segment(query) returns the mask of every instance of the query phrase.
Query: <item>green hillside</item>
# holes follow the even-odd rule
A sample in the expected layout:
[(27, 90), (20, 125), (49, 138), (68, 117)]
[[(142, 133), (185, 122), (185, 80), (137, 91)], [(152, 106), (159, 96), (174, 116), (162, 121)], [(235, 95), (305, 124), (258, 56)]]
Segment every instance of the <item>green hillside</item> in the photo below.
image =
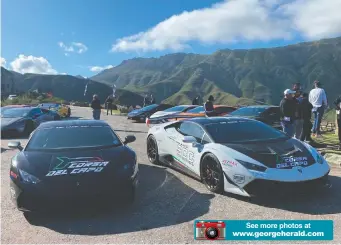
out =
[(217, 95), (217, 103), (240, 104), (259, 103), (278, 104), (281, 100), (283, 91), (295, 82), (301, 82), (306, 92), (312, 88), (313, 82), (317, 79), (321, 81), (327, 93), (329, 101), (333, 101), (341, 91), (334, 88), (340, 87), (341, 67), (341, 37), (328, 39), (275, 48), (244, 50), (220, 50), (210, 55), (185, 54), (181, 53), (166, 55), (159, 58), (137, 58), (125, 61), (113, 68), (103, 71), (90, 79), (107, 84), (116, 84), (117, 87), (140, 93), (153, 93), (158, 101), (165, 101), (169, 103), (188, 103), (198, 94), (205, 98), (210, 94)]
[[(16, 86), (20, 91), (25, 92), (34, 90), (38, 90), (41, 92), (52, 92), (53, 96), (69, 101), (90, 102), (92, 99), (93, 94), (97, 94), (102, 102), (104, 102), (108, 95), (112, 94), (112, 88), (108, 85), (87, 79), (66, 75), (57, 75), (21, 74), (6, 70), (5, 68), (1, 67), (1, 79), (3, 83), (6, 80), (11, 80), (15, 81)], [(116, 94), (116, 103), (123, 105), (133, 105), (142, 104), (143, 98), (142, 96), (124, 89), (117, 89)], [(88, 84), (86, 96), (84, 96), (85, 85)]]

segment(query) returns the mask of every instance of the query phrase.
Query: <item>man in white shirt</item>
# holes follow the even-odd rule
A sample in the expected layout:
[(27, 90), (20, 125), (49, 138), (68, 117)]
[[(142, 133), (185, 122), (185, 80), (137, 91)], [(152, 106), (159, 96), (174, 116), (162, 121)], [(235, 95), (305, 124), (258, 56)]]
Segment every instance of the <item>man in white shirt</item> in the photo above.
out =
[(324, 111), (328, 104), (327, 103), (327, 97), (325, 91), (321, 88), (321, 84), (318, 80), (314, 82), (315, 88), (310, 91), (309, 97), (309, 101), (312, 105), (313, 107), (312, 111), (314, 116), (314, 121), (312, 130), (313, 136), (320, 137), (321, 137), (320, 128), (321, 121), (324, 113)]

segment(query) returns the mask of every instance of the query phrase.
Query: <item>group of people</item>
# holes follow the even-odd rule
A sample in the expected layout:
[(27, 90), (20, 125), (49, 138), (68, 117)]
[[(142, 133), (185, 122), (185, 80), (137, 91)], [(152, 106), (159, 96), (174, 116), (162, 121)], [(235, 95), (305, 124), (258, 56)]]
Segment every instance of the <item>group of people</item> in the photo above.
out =
[[(301, 87), (301, 83), (294, 83), (292, 89), (286, 89), (284, 92), (284, 97), (280, 103), (281, 119), (281, 123), (283, 130), (288, 136), (293, 137), (302, 141), (306, 141), (315, 144), (311, 136), (318, 138), (322, 137), (321, 135), (320, 126), (324, 113), (328, 106), (327, 96), (319, 81), (314, 81), (314, 88), (309, 93), (303, 93)], [(340, 111), (341, 96), (334, 102), (338, 115), (340, 115)], [(339, 131), (340, 129), (340, 116), (338, 117)], [(341, 137), (339, 132), (340, 146), (341, 144)], [(311, 120), (313, 114), (313, 124)]]
[[(319, 81), (314, 81), (314, 87), (309, 94), (302, 91), (301, 83), (294, 83), (292, 89), (286, 89), (284, 92), (284, 97), (280, 103), (281, 121), (282, 128), (284, 133), (291, 137), (314, 144), (311, 136), (318, 137), (316, 138), (322, 137), (321, 134), (320, 127), (323, 115), (328, 106), (327, 96)], [(338, 149), (341, 149), (341, 94), (334, 102), (336, 112), (338, 127), (338, 135), (340, 144)], [(101, 111), (101, 104), (97, 95), (95, 94), (91, 103), (91, 107), (93, 110), (93, 117), (96, 121), (100, 119)], [(214, 102), (214, 98), (211, 94), (208, 99), (204, 104), (205, 113), (207, 117), (216, 116), (213, 103)], [(107, 107), (107, 116), (110, 110), (112, 116), (113, 101), (114, 101), (112, 96), (108, 96), (105, 102)], [(143, 107), (156, 103), (152, 93), (149, 98), (145, 95), (143, 103)], [(198, 96), (193, 99), (192, 104), (195, 105), (200, 105), (200, 97)], [(314, 122), (310, 122), (313, 114)]]

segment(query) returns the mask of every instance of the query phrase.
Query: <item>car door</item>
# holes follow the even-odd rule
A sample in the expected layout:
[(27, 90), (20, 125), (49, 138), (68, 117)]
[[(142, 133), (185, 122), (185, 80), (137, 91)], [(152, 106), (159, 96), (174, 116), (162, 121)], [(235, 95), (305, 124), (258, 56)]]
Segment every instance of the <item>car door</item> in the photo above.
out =
[[(204, 139), (205, 133), (201, 126), (193, 122), (184, 121), (180, 123), (177, 132), (176, 139), (175, 137), (176, 148), (171, 148), (174, 149), (174, 155), (178, 163), (182, 164), (185, 168), (198, 176), (200, 175), (200, 159), (204, 146)], [(183, 141), (184, 136), (192, 136), (196, 139), (196, 143), (187, 143)]]
[(49, 110), (42, 108), (41, 109), (42, 113), (44, 114), (43, 117), (44, 117), (44, 121), (50, 121), (54, 120), (54, 114)]
[(44, 123), (44, 115), (40, 108), (35, 108), (30, 111), (28, 116), (34, 121), (35, 121), (36, 125), (40, 125), (43, 121)]

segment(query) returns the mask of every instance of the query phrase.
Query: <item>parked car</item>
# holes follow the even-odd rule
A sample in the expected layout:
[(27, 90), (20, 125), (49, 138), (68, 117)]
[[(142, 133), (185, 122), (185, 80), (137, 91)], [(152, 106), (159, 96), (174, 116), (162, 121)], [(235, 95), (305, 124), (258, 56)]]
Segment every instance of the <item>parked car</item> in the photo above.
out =
[(260, 121), (269, 125), (277, 129), (281, 129), (280, 118), (280, 110), (279, 106), (278, 106), (256, 105), (258, 106), (248, 106), (240, 108), (237, 110), (225, 116), (227, 116), (240, 117), (254, 119)]
[(49, 121), (57, 120), (56, 114), (47, 110), (36, 107), (23, 107), (21, 108), (13, 108), (1, 111), (1, 131), (2, 135), (21, 134), (26, 136), (30, 134), (34, 129), (42, 123)]
[(163, 116), (175, 114), (179, 113), (186, 112), (199, 106), (195, 105), (177, 105), (179, 106), (175, 106), (162, 111), (159, 111), (150, 116), (150, 118), (157, 118)]
[(135, 192), (138, 181), (138, 163), (136, 159), (136, 153), (126, 145), (137, 139), (132, 135), (127, 135), (124, 142), (106, 122), (95, 120), (65, 120), (67, 121), (48, 122), (41, 125), (35, 130), (25, 146), (22, 146), (20, 142), (16, 141), (8, 143), (8, 147), (19, 150), (18, 154), (12, 160), (10, 171), (10, 190), (12, 194), (12, 199), (18, 209), (24, 212), (29, 211), (51, 211), (62, 208), (69, 210), (71, 206), (76, 207), (94, 204), (109, 205), (123, 201), (125, 205), (133, 204), (135, 197)]
[(140, 109), (134, 110), (129, 113), (128, 114), (128, 119), (134, 120), (136, 121), (143, 122), (153, 114), (158, 111), (162, 111), (167, 109), (173, 107), (172, 105), (164, 104), (153, 104), (148, 106), (147, 106)]
[(71, 108), (68, 106), (63, 104), (57, 103), (41, 103), (43, 104), (39, 104), (38, 107), (46, 109), (57, 112), (61, 117), (70, 117), (71, 113)]
[[(200, 117), (204, 117), (206, 116), (204, 106), (198, 106), (193, 109), (189, 110), (185, 112), (178, 113), (155, 118), (149, 118), (146, 121), (147, 126), (150, 127), (151, 125), (164, 123), (174, 121), (179, 121), (191, 118)], [(236, 110), (238, 108), (234, 107), (225, 105), (214, 105), (214, 109), (218, 117), (219, 116), (225, 115), (228, 113), (230, 113)]]

